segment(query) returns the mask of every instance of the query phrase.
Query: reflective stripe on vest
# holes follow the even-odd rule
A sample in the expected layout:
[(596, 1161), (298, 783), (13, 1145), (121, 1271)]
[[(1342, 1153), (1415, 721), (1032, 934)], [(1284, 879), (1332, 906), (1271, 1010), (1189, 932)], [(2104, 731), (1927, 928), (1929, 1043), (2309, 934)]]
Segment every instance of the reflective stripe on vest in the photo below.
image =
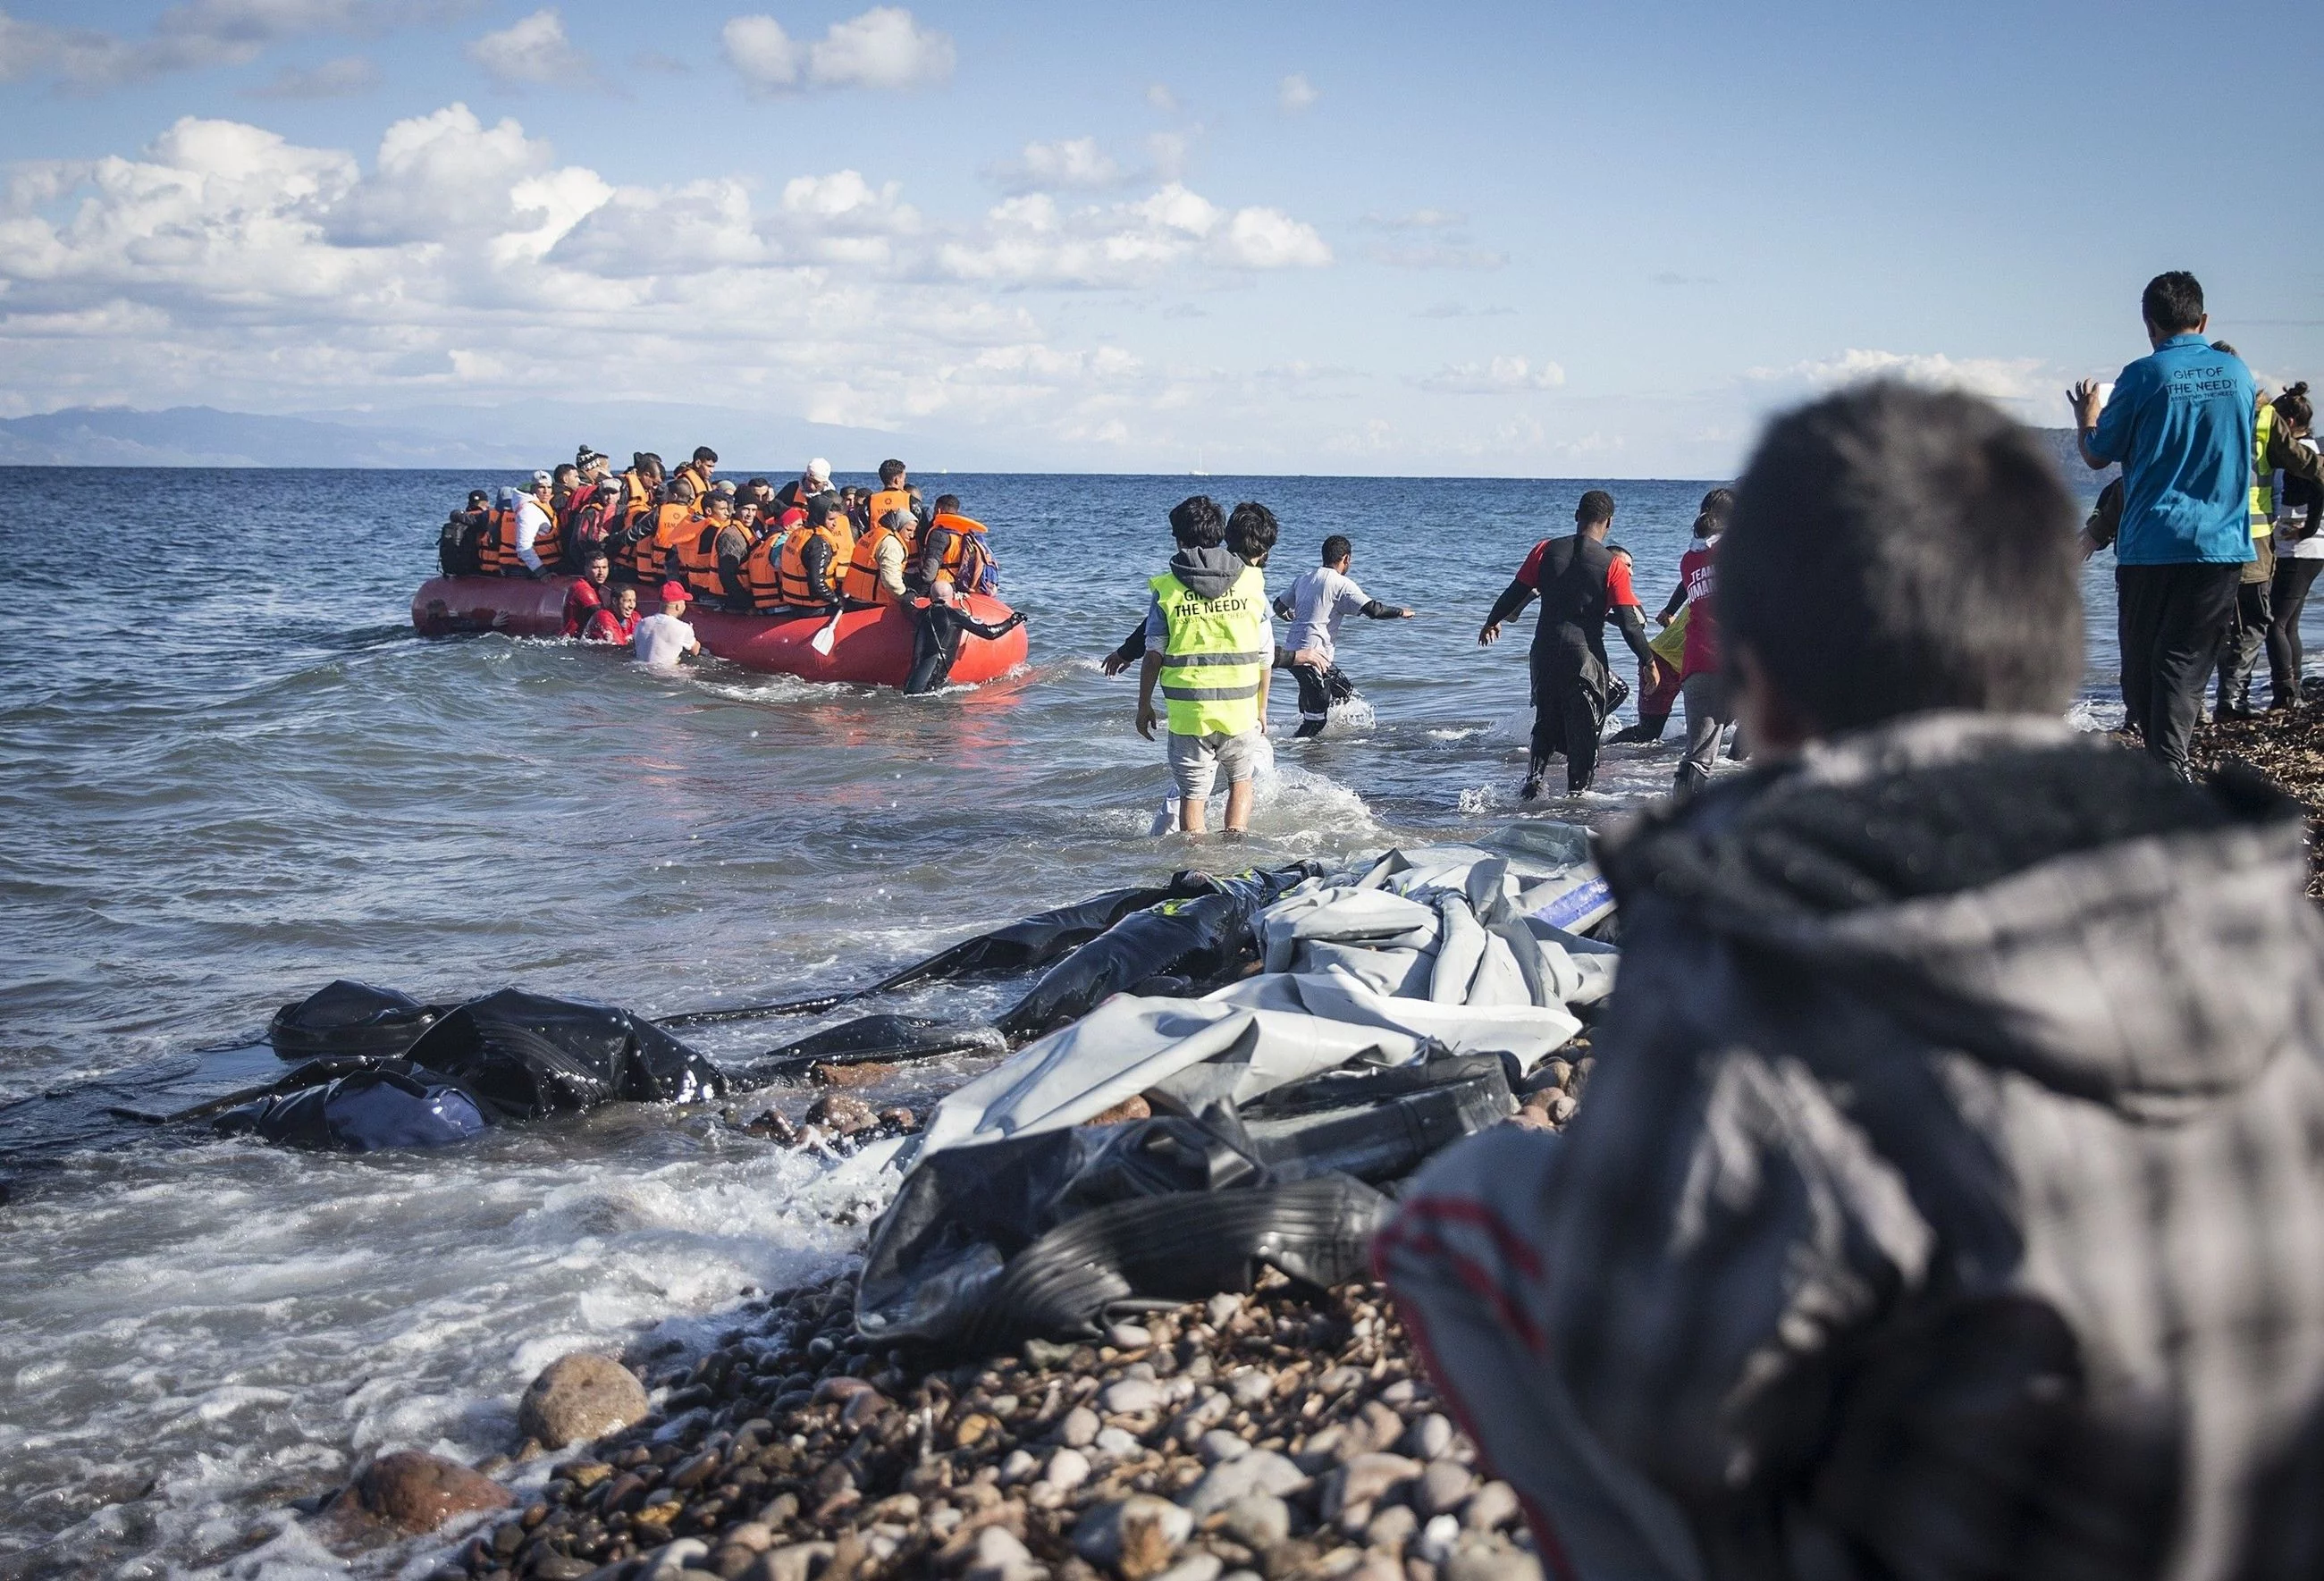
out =
[(2268, 460), (2277, 412), (2271, 404), (2261, 404), (2255, 423), (2254, 479), (2249, 496), (2249, 519), (2254, 539), (2272, 535), (2275, 500), (2274, 470)]
[(1260, 687), (1273, 655), (1273, 632), (1262, 571), (1248, 566), (1231, 588), (1215, 599), (1200, 599), (1173, 574), (1154, 577), (1149, 584), (1167, 626), (1159, 678), (1172, 734), (1192, 736), (1240, 735), (1259, 728)]
[(895, 540), (908, 558), (908, 547), (902, 536), (879, 524), (880, 519), (875, 516), (873, 528), (857, 541), (841, 583), (840, 590), (844, 598), (862, 603), (896, 604), (899, 598), (881, 584), (878, 574), (878, 550), (883, 542)]

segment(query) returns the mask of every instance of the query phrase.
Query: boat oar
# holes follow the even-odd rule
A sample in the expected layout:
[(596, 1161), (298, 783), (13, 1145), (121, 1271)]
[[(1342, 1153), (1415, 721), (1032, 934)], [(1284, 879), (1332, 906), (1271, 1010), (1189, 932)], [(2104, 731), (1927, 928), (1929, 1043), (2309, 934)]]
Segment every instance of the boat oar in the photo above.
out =
[(834, 650), (837, 628), (844, 611), (844, 607), (835, 610), (829, 620), (810, 640), (810, 648), (820, 656), (829, 657)]

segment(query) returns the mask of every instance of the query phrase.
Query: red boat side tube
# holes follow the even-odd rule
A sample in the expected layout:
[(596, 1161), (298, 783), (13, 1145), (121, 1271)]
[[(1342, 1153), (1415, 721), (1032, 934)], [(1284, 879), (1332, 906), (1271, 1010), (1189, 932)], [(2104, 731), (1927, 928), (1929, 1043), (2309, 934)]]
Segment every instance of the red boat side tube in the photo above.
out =
[[(910, 669), (915, 628), (910, 611), (890, 606), (844, 612), (828, 656), (810, 645), (830, 617), (816, 612), (769, 615), (731, 613), (690, 604), (687, 618), (709, 653), (749, 669), (817, 681), (901, 687)], [(437, 577), (422, 584), (412, 599), (412, 621), (421, 635), (438, 636), (496, 631), (514, 637), (555, 638), (561, 634), (563, 602), (573, 577)], [(992, 639), (964, 632), (948, 681), (970, 685), (995, 679), (1027, 661), (1028, 631), (1020, 625)], [(964, 602), (979, 622), (998, 624), (1012, 611), (999, 599), (973, 593)], [(641, 590), (640, 612), (656, 613), (660, 602)]]

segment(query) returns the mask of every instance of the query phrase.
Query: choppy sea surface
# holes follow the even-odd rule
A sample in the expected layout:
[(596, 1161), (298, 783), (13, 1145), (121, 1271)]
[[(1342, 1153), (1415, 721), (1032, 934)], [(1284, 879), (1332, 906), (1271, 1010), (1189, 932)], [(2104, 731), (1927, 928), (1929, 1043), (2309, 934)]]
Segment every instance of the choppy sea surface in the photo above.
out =
[[(1148, 835), (1167, 783), (1160, 750), (1133, 732), (1134, 677), (1104, 678), (1095, 661), (1129, 632), (1169, 550), (1165, 512), (1189, 492), (1268, 502), (1284, 523), (1269, 586), (1286, 588), (1333, 531), (1355, 538), (1355, 577), (1378, 598), (1420, 608), (1413, 622), (1350, 621), (1340, 652), (1374, 717), (1297, 744), (1293, 688), (1276, 689), (1279, 763), (1236, 865), (1478, 834), (1516, 816), (1526, 731), (1524, 629), (1480, 652), (1480, 616), (1536, 538), (1567, 530), (1583, 481), (964, 476), (921, 479), (992, 527), (1010, 601), (1031, 614), (1032, 663), (1008, 680), (922, 699), (706, 667), (672, 678), (569, 643), (416, 637), (408, 602), (434, 567), (436, 526), (468, 489), (512, 478), (438, 473), (0, 469), (0, 554), (19, 574), (0, 648), (0, 1100), (1, 1151), (41, 1131), (49, 1092), (107, 1075), (127, 1090), (207, 1059), (271, 1078), (271, 1053), (196, 1054), (252, 1039), (274, 1007), (344, 976), (448, 1000), (510, 983), (661, 1013), (862, 981), (986, 926), (1222, 855)], [(120, 1126), (12, 1166), (0, 1218), (0, 1575), (346, 1574), (284, 1506), (336, 1484), (364, 1453), (414, 1446), (470, 1460), (512, 1446), (515, 1399), (538, 1367), (571, 1348), (697, 1344), (742, 1300), (839, 1267), (860, 1233), (815, 1163), (695, 1111), (629, 1108), (493, 1135), (453, 1153), (318, 1157), (239, 1141), (119, 1140)], [(1616, 539), (1633, 551), (1650, 613), (1668, 593), (1704, 483), (1616, 481)], [(1673, 744), (1609, 748), (1596, 793), (1541, 813), (1592, 823), (1664, 788), (1676, 759)], [(2110, 585), (2093, 567), (2087, 721), (2116, 720)], [(695, 1040), (714, 1055), (766, 1049), (814, 1025), (732, 1025)], [(996, 987), (926, 992), (896, 1007), (974, 1016), (1006, 1001)], [(358, 1572), (425, 1571), (441, 1541), (357, 1555)], [(964, 1074), (941, 1064), (899, 1095), (925, 1096)]]

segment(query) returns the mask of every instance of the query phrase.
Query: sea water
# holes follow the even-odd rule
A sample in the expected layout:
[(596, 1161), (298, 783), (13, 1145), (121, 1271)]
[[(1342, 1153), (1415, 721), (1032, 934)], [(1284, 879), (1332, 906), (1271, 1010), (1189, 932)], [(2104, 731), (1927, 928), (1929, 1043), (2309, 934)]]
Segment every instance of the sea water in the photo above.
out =
[[(511, 983), (661, 1013), (865, 981), (975, 930), (1199, 861), (1278, 861), (1480, 834), (1516, 816), (1526, 750), (1526, 615), (1489, 650), (1475, 643), (1482, 614), (1537, 538), (1564, 531), (1587, 481), (956, 476), (919, 479), (991, 526), (1009, 600), (1031, 616), (1032, 661), (1020, 675), (926, 698), (752, 675), (714, 663), (673, 677), (569, 642), (415, 637), (408, 602), (434, 567), (437, 524), (490, 473), (0, 469), (0, 552), (17, 573), (0, 660), (0, 1150), (40, 1135), (44, 1092), (110, 1073), (128, 1089), (207, 1046), (248, 1042), (275, 1007), (345, 976), (447, 1000)], [(540, 1365), (579, 1347), (680, 1356), (715, 1337), (741, 1301), (842, 1267), (862, 1231), (855, 1206), (824, 1189), (825, 1164), (745, 1135), (708, 1111), (621, 1108), (438, 1154), (317, 1157), (240, 1141), (161, 1144), (104, 1132), (11, 1166), (0, 1297), (0, 1573), (344, 1575), (286, 1507), (336, 1485), (363, 1454), (412, 1446), (470, 1460), (513, 1446), (515, 1398)], [(1151, 835), (1169, 783), (1160, 748), (1134, 733), (1135, 675), (1105, 678), (1096, 662), (1135, 626), (1168, 552), (1167, 507), (1195, 490), (1271, 505), (1284, 527), (1268, 580), (1284, 589), (1333, 532), (1354, 538), (1356, 580), (1418, 620), (1348, 622), (1339, 652), (1365, 700), (1315, 741), (1294, 741), (1295, 689), (1276, 687), (1277, 773), (1261, 787), (1251, 843), (1231, 852)], [(1669, 593), (1703, 483), (1611, 482), (1648, 613)], [(1609, 748), (1595, 792), (1538, 812), (1595, 823), (1665, 787), (1675, 762), (1677, 721), (1664, 746)], [(2094, 568), (2088, 722), (2107, 723), (2114, 670), (2110, 591)], [(973, 1018), (1008, 1003), (1008, 984), (927, 989), (890, 1007)], [(722, 1057), (771, 1047), (818, 1024), (738, 1023), (695, 1039)], [(358, 1555), (359, 1572), (425, 1571), (438, 1539)], [(972, 1068), (950, 1060), (901, 1078), (896, 1098), (925, 1100)]]

